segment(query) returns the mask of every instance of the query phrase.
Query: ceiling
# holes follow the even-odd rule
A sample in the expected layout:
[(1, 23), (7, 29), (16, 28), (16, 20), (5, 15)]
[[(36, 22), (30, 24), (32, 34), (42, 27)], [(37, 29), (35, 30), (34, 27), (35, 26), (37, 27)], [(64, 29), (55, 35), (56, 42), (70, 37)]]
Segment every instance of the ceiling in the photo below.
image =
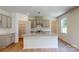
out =
[(56, 17), (64, 13), (73, 8), (75, 7), (73, 6), (0, 6), (0, 9), (3, 9), (10, 12), (17, 12), (29, 15), (30, 16), (49, 16)]

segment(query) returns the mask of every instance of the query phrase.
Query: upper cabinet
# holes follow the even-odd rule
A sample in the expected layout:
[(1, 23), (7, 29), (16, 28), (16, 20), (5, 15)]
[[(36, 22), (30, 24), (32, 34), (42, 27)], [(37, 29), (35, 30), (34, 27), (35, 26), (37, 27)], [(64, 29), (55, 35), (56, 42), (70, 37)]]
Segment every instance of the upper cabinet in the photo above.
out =
[(44, 19), (44, 17), (42, 16), (32, 16), (34, 17), (29, 17), (29, 21), (31, 21), (31, 28), (35, 28), (39, 25), (42, 27), (46, 28), (50, 27), (49, 22), (49, 20), (48, 19)]
[(8, 16), (0, 14), (0, 28), (11, 28), (12, 26), (12, 21), (11, 16)]

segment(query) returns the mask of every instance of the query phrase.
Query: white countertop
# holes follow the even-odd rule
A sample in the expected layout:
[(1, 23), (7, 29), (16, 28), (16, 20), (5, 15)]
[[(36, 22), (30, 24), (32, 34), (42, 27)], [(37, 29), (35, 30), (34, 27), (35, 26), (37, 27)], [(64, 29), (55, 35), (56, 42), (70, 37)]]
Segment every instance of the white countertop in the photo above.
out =
[(57, 34), (49, 32), (42, 32), (40, 33), (32, 33), (26, 34), (23, 36), (57, 36)]
[(13, 33), (15, 33), (9, 29), (0, 29), (0, 35), (7, 35)]

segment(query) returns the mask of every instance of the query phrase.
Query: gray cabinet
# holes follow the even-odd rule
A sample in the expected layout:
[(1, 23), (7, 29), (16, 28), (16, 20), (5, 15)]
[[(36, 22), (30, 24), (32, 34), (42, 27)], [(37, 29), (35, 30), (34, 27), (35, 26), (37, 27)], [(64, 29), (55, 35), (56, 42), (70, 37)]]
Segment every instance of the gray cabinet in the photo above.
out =
[(1, 15), (0, 13), (0, 28), (11, 28), (12, 26), (12, 21), (11, 16)]
[(6, 35), (0, 35), (0, 48), (2, 48), (6, 47), (11, 44), (15, 42), (15, 34), (13, 33)]

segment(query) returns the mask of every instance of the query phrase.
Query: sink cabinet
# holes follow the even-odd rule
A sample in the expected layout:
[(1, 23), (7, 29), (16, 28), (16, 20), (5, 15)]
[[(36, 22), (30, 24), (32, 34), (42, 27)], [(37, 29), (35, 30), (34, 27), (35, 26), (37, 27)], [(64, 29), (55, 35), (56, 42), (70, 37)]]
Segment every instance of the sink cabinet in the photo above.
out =
[(15, 42), (15, 34), (13, 33), (10, 34), (0, 35), (0, 48), (4, 48), (11, 44)]

